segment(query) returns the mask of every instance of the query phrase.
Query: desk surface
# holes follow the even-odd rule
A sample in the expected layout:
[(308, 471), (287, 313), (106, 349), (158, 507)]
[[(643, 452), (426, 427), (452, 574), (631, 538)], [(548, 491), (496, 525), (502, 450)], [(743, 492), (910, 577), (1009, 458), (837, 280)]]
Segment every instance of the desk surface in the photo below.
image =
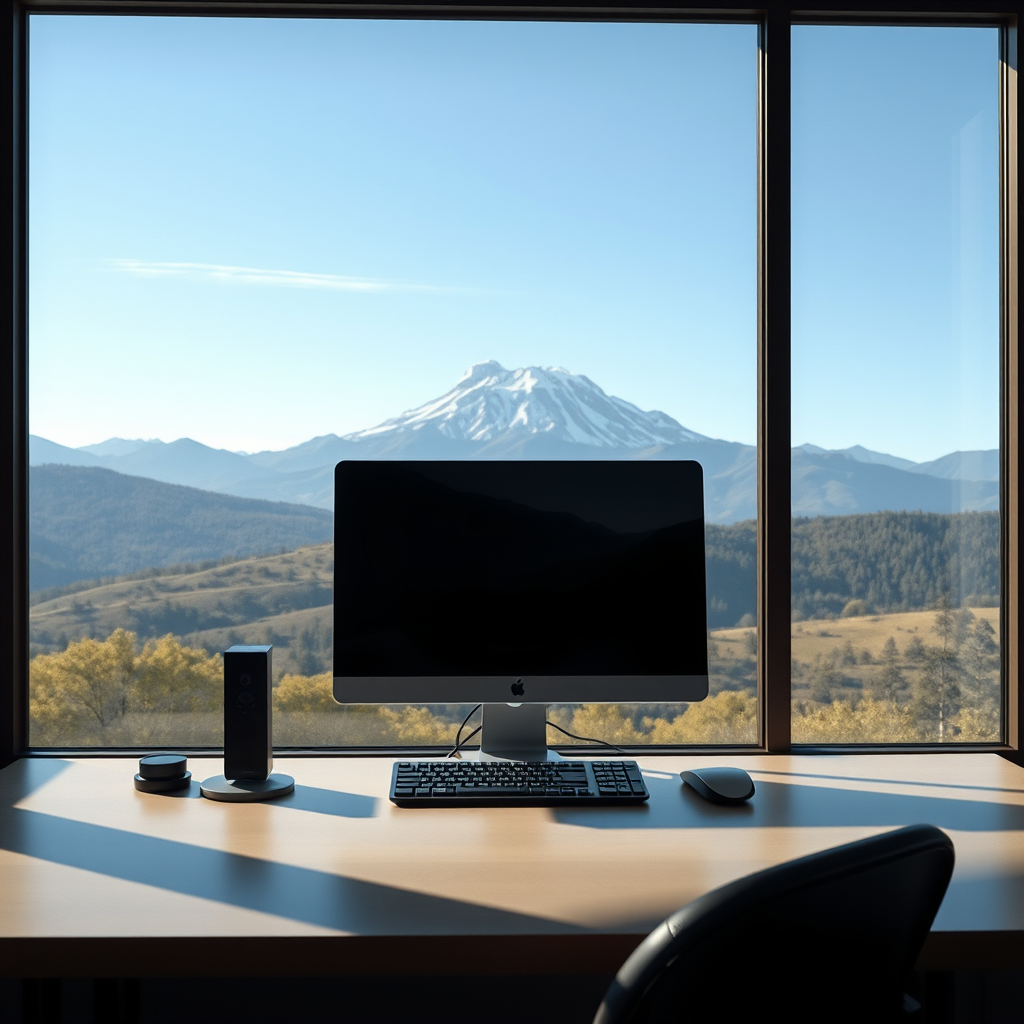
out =
[[(909, 823), (930, 822), (948, 831), (956, 847), (956, 870), (919, 966), (931, 968), (1016, 967), (1024, 962), (1024, 770), (995, 755), (933, 755), (658, 757), (639, 758), (652, 796), (648, 806), (633, 808), (395, 808), (387, 799), (392, 759), (278, 758), (277, 768), (296, 777), (295, 794), (263, 804), (224, 804), (200, 799), (196, 782), (180, 796), (138, 793), (131, 784), (136, 762), (124, 759), (26, 759), (0, 771), (0, 972), (9, 976), (402, 973), (610, 973), (654, 924), (701, 893), (762, 867)], [(749, 806), (710, 805), (679, 784), (678, 770), (712, 762), (740, 764), (751, 772), (758, 791)], [(220, 760), (190, 760), (195, 780), (220, 772)], [(558, 967), (541, 964), (554, 953)]]

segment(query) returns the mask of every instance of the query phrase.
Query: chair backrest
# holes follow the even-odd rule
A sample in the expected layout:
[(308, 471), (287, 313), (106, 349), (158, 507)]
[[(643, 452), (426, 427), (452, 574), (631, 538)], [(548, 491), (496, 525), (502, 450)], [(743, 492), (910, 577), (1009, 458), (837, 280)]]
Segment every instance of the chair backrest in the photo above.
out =
[(773, 1017), (785, 1021), (878, 1021), (901, 1016), (904, 986), (944, 896), (954, 865), (953, 843), (941, 830), (929, 825), (916, 825), (807, 856), (747, 876), (702, 896), (668, 918), (645, 939), (619, 971), (595, 1017), (594, 1024), (634, 1024), (669, 1021), (731, 1021)]

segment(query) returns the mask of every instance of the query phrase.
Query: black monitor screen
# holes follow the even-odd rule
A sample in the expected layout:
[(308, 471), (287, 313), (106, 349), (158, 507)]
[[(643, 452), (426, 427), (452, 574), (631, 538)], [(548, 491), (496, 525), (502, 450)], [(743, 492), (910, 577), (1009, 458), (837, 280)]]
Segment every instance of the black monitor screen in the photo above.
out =
[(508, 699), (507, 679), (521, 680), (532, 700), (695, 700), (706, 696), (707, 664), (702, 468), (690, 461), (544, 461), (380, 462), (348, 461), (336, 467), (335, 556), (335, 696), (340, 700), (447, 702)]

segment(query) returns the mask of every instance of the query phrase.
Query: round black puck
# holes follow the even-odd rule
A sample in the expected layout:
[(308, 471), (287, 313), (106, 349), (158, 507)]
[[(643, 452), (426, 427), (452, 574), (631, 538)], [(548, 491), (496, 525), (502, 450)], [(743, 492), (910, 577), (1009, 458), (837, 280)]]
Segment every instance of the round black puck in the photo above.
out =
[(180, 754), (152, 754), (140, 758), (139, 765), (139, 774), (143, 779), (152, 780), (181, 779), (187, 772), (187, 757)]
[(183, 776), (176, 778), (148, 779), (139, 774), (134, 775), (134, 784), (136, 789), (142, 792), (168, 792), (186, 788), (190, 785), (192, 776), (190, 772), (186, 772)]

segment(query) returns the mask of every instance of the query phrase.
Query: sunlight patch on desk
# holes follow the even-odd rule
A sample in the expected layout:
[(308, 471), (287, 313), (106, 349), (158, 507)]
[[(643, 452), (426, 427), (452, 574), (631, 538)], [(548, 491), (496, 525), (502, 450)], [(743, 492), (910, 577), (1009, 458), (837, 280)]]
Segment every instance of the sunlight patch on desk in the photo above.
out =
[[(81, 935), (102, 938), (130, 935), (145, 938), (196, 935), (197, 922), (216, 921), (216, 931), (225, 935), (249, 935), (270, 934), (304, 936), (341, 934), (333, 929), (220, 902), (53, 861), (0, 849), (0, 868), (5, 915), (3, 937), (51, 938)], [(139, 928), (139, 920), (154, 922), (151, 934)]]
[(12, 810), (0, 813), (0, 849), (104, 876), (327, 929), (341, 934), (390, 935), (420, 932), (426, 920), (435, 934), (543, 934), (581, 931), (580, 927), (543, 917), (513, 912), (315, 870), (74, 821), (32, 811)]

